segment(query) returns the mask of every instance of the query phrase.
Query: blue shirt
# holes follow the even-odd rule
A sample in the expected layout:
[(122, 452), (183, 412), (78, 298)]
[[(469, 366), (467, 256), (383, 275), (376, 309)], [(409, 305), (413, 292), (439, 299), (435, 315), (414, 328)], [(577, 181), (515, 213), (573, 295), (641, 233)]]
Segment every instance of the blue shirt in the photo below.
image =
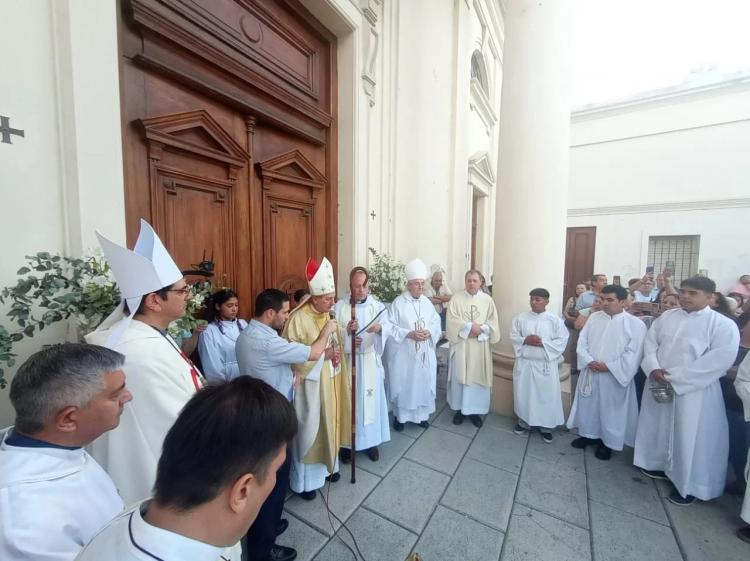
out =
[(246, 375), (263, 380), (285, 396), (291, 401), (293, 396), (293, 373), (290, 365), (303, 363), (308, 360), (311, 350), (309, 346), (294, 342), (290, 342), (283, 338), (271, 327), (253, 319), (243, 331), (237, 340), (236, 347), (236, 353), (240, 375)]

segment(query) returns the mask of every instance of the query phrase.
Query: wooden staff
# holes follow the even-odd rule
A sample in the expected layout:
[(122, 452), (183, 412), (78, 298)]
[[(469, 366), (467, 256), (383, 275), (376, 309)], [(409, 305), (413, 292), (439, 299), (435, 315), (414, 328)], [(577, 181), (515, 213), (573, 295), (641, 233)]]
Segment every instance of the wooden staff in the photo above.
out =
[[(351, 361), (352, 383), (352, 396), (351, 401), (352, 405), (351, 412), (351, 484), (356, 483), (355, 467), (356, 465), (356, 406), (357, 402), (356, 381), (356, 362), (357, 350), (355, 345), (356, 341), (356, 329), (351, 332), (351, 341), (352, 357)], [(356, 322), (356, 302), (353, 293), (350, 300), (351, 310), (351, 320)]]

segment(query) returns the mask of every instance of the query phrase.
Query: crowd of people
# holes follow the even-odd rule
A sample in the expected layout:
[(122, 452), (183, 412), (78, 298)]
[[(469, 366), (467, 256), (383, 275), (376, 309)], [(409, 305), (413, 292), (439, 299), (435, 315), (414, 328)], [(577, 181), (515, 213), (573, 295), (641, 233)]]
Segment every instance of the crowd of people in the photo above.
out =
[[(209, 300), (205, 325), (183, 345), (169, 336), (168, 325), (185, 314), (191, 288), (150, 225), (144, 221), (133, 251), (98, 236), (122, 294), (122, 303), (83, 344), (58, 344), (35, 353), (19, 368), (9, 394), (17, 417), (0, 444), (0, 559), (65, 561), (158, 559), (292, 561), (297, 551), (275, 543), (288, 526), (282, 510), (289, 488), (303, 500), (314, 501), (323, 486), (340, 480), (340, 465), (354, 463), (358, 452), (377, 463), (381, 445), (411, 422), (426, 428), (436, 406), (437, 348), (444, 339), (448, 346), (447, 400), (455, 425), (468, 421), (480, 428), (490, 407), (493, 372), (491, 349), (501, 338), (498, 312), (480, 271), (466, 271), (463, 290), (450, 292), (443, 269), (415, 259), (405, 266), (406, 290), (387, 306), (371, 294), (368, 269), (356, 266), (349, 274), (349, 291), (337, 301), (333, 267), (327, 259), (306, 263), (307, 288), (292, 295), (271, 287), (258, 293), (249, 322), (239, 318), (240, 300), (232, 289), (219, 289)], [(544, 287), (530, 290), (530, 310), (513, 319), (510, 337), (516, 356), (513, 376), (517, 434), (538, 428), (545, 442), (552, 442), (554, 429), (565, 423), (560, 390), (559, 366), (576, 332), (579, 380), (567, 426), (579, 430), (573, 447), (596, 446), (595, 456), (603, 461), (625, 446), (635, 446), (635, 464), (651, 477), (670, 479), (676, 488), (670, 500), (679, 504), (711, 499), (723, 493), (730, 440), (719, 380), (735, 361), (740, 340), (736, 322), (711, 308), (717, 303), (713, 282), (700, 276), (683, 281), (678, 291), (663, 277), (657, 293), (645, 277), (630, 292), (598, 275), (565, 306), (564, 319), (547, 310), (550, 294)], [(735, 367), (737, 397), (750, 410), (750, 363), (745, 359)], [(669, 296), (678, 295), (678, 303), (651, 323), (633, 307), (653, 303), (654, 294), (662, 308)], [(639, 405), (636, 377), (640, 367), (651, 382)], [(200, 358), (198, 366), (188, 355), (195, 347)], [(750, 520), (748, 500), (743, 515)]]
[[(642, 279), (631, 279), (628, 290), (618, 284), (608, 284), (606, 275), (593, 275), (589, 286), (578, 284), (575, 295), (566, 302), (563, 313), (571, 340), (568, 357), (578, 378), (575, 396), (567, 426), (578, 429), (579, 438), (571, 442), (574, 447), (596, 446), (596, 457), (605, 460), (625, 446), (634, 447), (634, 463), (646, 476), (670, 481), (674, 489), (668, 500), (678, 505), (713, 499), (726, 492), (746, 496), (741, 517), (750, 523), (750, 498), (746, 492), (750, 438), (750, 360), (746, 359), (750, 345), (750, 275), (744, 275), (725, 293), (717, 292), (715, 282), (702, 275), (682, 280), (679, 290), (673, 285), (669, 268), (654, 278), (651, 270)], [(737, 537), (750, 544), (750, 527), (738, 528)]]

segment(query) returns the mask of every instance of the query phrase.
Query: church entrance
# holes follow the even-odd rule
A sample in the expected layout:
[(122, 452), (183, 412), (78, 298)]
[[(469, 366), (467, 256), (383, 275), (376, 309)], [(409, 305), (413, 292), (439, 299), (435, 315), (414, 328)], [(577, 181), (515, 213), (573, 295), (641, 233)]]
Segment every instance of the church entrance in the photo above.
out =
[(126, 213), (128, 244), (134, 244), (140, 217), (151, 222), (182, 270), (193, 269), (202, 261), (214, 262), (213, 285), (233, 287), (239, 292), (243, 315), (249, 315), (254, 296), (267, 286), (291, 291), (306, 286), (303, 269), (308, 256), (337, 258), (337, 222), (336, 39), (295, 0), (120, 0), (119, 40)]

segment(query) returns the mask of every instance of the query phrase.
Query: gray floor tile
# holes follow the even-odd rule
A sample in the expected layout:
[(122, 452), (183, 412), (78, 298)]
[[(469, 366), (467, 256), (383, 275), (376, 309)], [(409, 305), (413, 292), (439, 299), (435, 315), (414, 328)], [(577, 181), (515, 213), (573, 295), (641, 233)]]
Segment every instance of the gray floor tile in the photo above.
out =
[(417, 533), (421, 532), (433, 510), (450, 480), (448, 476), (410, 461), (402, 459), (384, 479), (370, 495), (364, 503), (366, 507), (391, 520)]
[[(428, 420), (430, 424), (434, 423), (437, 418), (447, 409), (447, 401), (444, 396), (438, 395), (436, 399), (436, 408), (434, 412), (430, 416)], [(438, 394), (440, 394), (440, 390), (438, 390)]]
[(426, 466), (450, 475), (454, 473), (471, 442), (471, 439), (431, 426), (406, 453), (404, 457), (415, 461)]
[(491, 413), (484, 418), (484, 427), (503, 430), (513, 432), (516, 422), (515, 417), (503, 416)]
[(512, 513), (501, 561), (586, 561), (591, 559), (590, 544), (590, 537), (587, 531), (545, 514), (520, 505), (516, 504)]
[(441, 501), (442, 504), (502, 531), (506, 530), (513, 502), (518, 476), (500, 469), (465, 457), (459, 467)]
[(750, 545), (739, 540), (735, 535), (735, 531), (742, 523), (739, 517), (739, 509), (733, 497), (726, 495), (708, 502), (697, 501), (691, 506), (677, 506), (667, 502), (666, 507), (686, 557), (687, 561), (747, 561), (750, 557)]
[(560, 518), (583, 528), (588, 528), (588, 506), (585, 474), (562, 466), (556, 466), (529, 456), (525, 461), (516, 497), (516, 501), (540, 511)]
[[(417, 539), (417, 535), (412, 533), (366, 509), (360, 509), (344, 524), (349, 531), (344, 528), (340, 528), (336, 535), (316, 557), (316, 561), (350, 561), (354, 558), (352, 552), (343, 544), (342, 540), (346, 542), (353, 551), (357, 552), (357, 547), (367, 561), (380, 561), (405, 560)], [(362, 561), (362, 557), (358, 553), (356, 560)]]
[(316, 529), (329, 536), (333, 534), (340, 524), (331, 515), (330, 519), (323, 498), (327, 496), (328, 505), (335, 516), (342, 520), (346, 520), (380, 481), (379, 477), (363, 470), (357, 471), (357, 484), (350, 484), (350, 466), (344, 464), (341, 468), (341, 478), (338, 482), (326, 485), (318, 491), (316, 498), (311, 501), (305, 501), (296, 494), (285, 503), (285, 509)]
[(455, 412), (448, 407), (445, 407), (439, 416), (432, 421), (432, 426), (471, 438), (476, 434), (478, 430), (467, 417), (465, 418), (463, 423), (459, 425), (453, 425), (453, 419)]
[(588, 486), (590, 499), (618, 509), (665, 525), (669, 523), (656, 487), (651, 479), (645, 476), (635, 467), (611, 462), (604, 462), (593, 457), (586, 457), (587, 467), (591, 467), (593, 463), (602, 464), (606, 466), (597, 465), (597, 469), (588, 469)]
[(497, 559), (501, 550), (503, 539), (503, 534), (454, 511), (439, 505), (414, 549), (427, 561), (493, 561)]
[(467, 456), (491, 465), (516, 473), (520, 473), (524, 455), (528, 441), (528, 439), (503, 430), (488, 428), (486, 424), (478, 433), (468, 451)]
[(593, 539), (594, 558), (598, 561), (682, 561), (682, 556), (671, 528), (650, 521), (599, 503), (591, 502), (591, 528)]
[(574, 448), (570, 444), (577, 436), (566, 431), (556, 430), (553, 433), (553, 441), (549, 443), (544, 442), (540, 434), (535, 431), (530, 435), (529, 444), (527, 451), (527, 456), (533, 457), (550, 463), (579, 471), (584, 471), (584, 455), (583, 450)]
[(320, 551), (328, 540), (329, 537), (317, 531), (296, 517), (286, 513), (285, 517), (289, 522), (289, 527), (284, 533), (276, 539), (276, 543), (283, 546), (292, 547), (297, 550), (297, 561), (310, 561), (318, 551)]
[(414, 444), (414, 439), (408, 437), (394, 431), (391, 431), (391, 441), (379, 445), (380, 457), (376, 463), (369, 459), (365, 453), (358, 453), (356, 468), (365, 470), (382, 477), (392, 468), (410, 446)]

